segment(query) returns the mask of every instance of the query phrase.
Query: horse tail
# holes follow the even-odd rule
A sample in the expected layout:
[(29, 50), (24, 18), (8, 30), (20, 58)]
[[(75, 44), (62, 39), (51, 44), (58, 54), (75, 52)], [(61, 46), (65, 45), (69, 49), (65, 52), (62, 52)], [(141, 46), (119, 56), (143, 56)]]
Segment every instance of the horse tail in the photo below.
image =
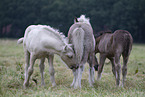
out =
[(31, 25), (27, 27), (25, 31), (24, 37), (20, 38), (19, 40), (18, 38), (17, 44), (20, 44), (24, 42), (25, 41), (24, 38), (25, 37), (26, 38), (31, 30), (35, 28), (36, 27), (38, 26), (35, 25)]
[(127, 33), (125, 37), (125, 39), (126, 43), (124, 48), (125, 48), (124, 52), (124, 56), (129, 56), (130, 53), (132, 48), (132, 41), (133, 43), (132, 36), (131, 37), (130, 33)]
[(23, 38), (18, 39), (17, 44), (19, 44), (23, 43), (23, 39), (25, 38), (21, 37)]
[(72, 34), (73, 40), (72, 40), (74, 47), (75, 53), (77, 60), (77, 61), (79, 65), (81, 61), (83, 56), (84, 50), (84, 37), (85, 33), (83, 29), (80, 27), (74, 29)]

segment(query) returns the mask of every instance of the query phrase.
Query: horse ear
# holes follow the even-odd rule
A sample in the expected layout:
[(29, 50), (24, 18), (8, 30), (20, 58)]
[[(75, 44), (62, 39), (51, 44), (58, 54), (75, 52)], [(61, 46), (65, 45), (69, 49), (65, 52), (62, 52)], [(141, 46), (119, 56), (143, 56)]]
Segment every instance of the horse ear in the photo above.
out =
[(65, 40), (67, 44), (69, 41), (68, 37), (67, 36)]
[(67, 50), (67, 46), (66, 44), (63, 48), (63, 52), (66, 52)]
[(79, 22), (77, 18), (78, 17), (75, 17), (74, 22), (74, 23)]
[(72, 48), (73, 48), (73, 44), (67, 44)]
[(99, 43), (100, 39), (100, 37), (96, 38), (96, 43)]

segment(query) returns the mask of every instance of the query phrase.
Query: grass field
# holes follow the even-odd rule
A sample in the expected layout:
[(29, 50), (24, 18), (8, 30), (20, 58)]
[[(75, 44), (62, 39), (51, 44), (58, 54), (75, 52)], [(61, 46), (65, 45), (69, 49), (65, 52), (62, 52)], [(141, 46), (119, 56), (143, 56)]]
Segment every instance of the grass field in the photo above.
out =
[[(36, 61), (34, 68), (34, 72), (31, 79), (35, 79), (37, 81), (37, 86), (36, 83), (32, 80), (30, 80), (30, 85), (28, 89), (23, 89), (24, 73), (24, 66), (25, 62), (24, 55), (23, 47), (22, 45), (18, 45), (16, 44), (17, 40), (13, 40), (1, 39), (0, 42), (0, 97), (24, 97), (28, 96), (39, 97), (51, 97), (49, 96), (58, 97), (123, 97), (145, 97), (145, 45), (138, 44), (134, 44), (133, 47), (128, 64), (128, 70), (127, 79), (125, 83), (125, 87), (124, 88), (118, 87), (120, 88), (116, 88), (115, 83), (115, 79), (112, 73), (111, 69), (111, 65), (108, 60), (107, 62), (106, 60), (106, 65), (104, 66), (104, 70), (102, 74), (102, 79), (99, 81), (95, 81), (94, 87), (89, 87), (88, 76), (88, 64), (85, 64), (85, 71), (83, 72), (82, 81), (82, 88), (80, 89), (76, 89), (76, 90), (70, 87), (71, 82), (72, 84), (73, 76), (72, 71), (66, 68), (67, 67), (63, 64), (58, 56), (55, 56), (54, 63), (55, 73), (55, 77), (57, 86), (56, 87), (52, 87), (50, 82), (49, 79), (49, 73), (48, 68), (49, 68), (47, 60), (45, 62), (45, 82), (46, 86), (44, 87), (40, 87), (41, 83), (39, 69), (39, 60)], [(95, 79), (97, 75), (97, 71), (95, 74)]]

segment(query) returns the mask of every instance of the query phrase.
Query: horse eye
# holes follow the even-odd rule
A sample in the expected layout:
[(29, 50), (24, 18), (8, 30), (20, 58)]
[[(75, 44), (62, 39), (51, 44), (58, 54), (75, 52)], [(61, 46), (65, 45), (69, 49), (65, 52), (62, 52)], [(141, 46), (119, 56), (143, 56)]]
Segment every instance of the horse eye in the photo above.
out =
[(72, 55), (68, 55), (69, 58), (73, 58), (73, 56)]
[(75, 67), (71, 66), (70, 69), (73, 69)]

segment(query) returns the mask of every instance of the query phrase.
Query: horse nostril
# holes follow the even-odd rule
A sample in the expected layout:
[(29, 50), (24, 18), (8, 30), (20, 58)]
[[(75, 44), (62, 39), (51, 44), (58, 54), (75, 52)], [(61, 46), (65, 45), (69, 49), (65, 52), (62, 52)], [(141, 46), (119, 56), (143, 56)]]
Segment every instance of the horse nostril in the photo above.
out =
[(77, 70), (79, 66), (76, 66), (76, 68)]
[(75, 68), (78, 69), (79, 68), (79, 64), (76, 64)]
[(73, 69), (75, 67), (71, 66), (70, 69)]
[(94, 65), (95, 71), (99, 71), (98, 70), (99, 65), (95, 65), (95, 67)]
[(78, 69), (80, 67), (77, 65), (75, 66), (70, 66), (70, 69)]

